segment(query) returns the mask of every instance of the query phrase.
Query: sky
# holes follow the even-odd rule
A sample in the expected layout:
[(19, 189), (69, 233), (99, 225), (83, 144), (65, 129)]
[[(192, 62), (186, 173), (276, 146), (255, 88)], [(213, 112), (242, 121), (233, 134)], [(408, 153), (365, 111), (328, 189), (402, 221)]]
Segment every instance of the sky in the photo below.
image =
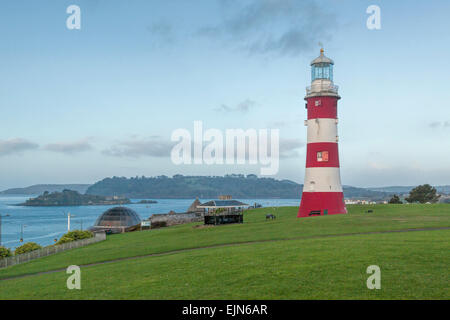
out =
[[(194, 121), (202, 121), (205, 129), (280, 129), (280, 168), (274, 178), (303, 182), (306, 150), (306, 112), (304, 105), (305, 86), (310, 85), (310, 61), (317, 57), (322, 43), (326, 54), (335, 61), (334, 78), (342, 98), (339, 102), (339, 141), (342, 184), (365, 187), (424, 184), (441, 185), (450, 184), (450, 92), (449, 88), (450, 2), (443, 0), (420, 1), (354, 0), (153, 0), (149, 1), (85, 0), (43, 0), (39, 1), (1, 0), (0, 9), (0, 189), (43, 183), (93, 183), (109, 176), (220, 175), (234, 173), (259, 174), (261, 165), (174, 165), (170, 158), (172, 131), (182, 128), (193, 132)], [(366, 24), (369, 14), (365, 11), (372, 4), (381, 8), (381, 30), (369, 30)], [(65, 9), (76, 4), (81, 10), (81, 29), (67, 29), (66, 22), (69, 16)]]

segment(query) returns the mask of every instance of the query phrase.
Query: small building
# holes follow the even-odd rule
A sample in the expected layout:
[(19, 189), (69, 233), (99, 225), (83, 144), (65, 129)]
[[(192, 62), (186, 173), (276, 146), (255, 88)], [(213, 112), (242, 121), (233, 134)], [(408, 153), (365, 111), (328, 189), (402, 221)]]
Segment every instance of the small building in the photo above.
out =
[(202, 208), (206, 210), (204, 217), (204, 221), (205, 225), (212, 224), (216, 225), (220, 224), (239, 223), (243, 223), (243, 210), (249, 207), (249, 205), (245, 203), (241, 202), (237, 200), (212, 200), (202, 204), (197, 207)]
[(110, 233), (121, 233), (137, 229), (138, 226), (140, 228), (141, 219), (137, 213), (133, 210), (129, 208), (125, 207), (114, 207), (104, 212), (96, 221), (94, 225), (90, 230), (94, 232), (103, 231)]
[(177, 213), (172, 210), (165, 214), (153, 214), (149, 219), (151, 223), (151, 228), (158, 228), (194, 222), (199, 222), (203, 220), (203, 216), (205, 209), (198, 207), (201, 203), (197, 197), (187, 210), (186, 212), (181, 213)]
[(249, 207), (249, 205), (245, 203), (241, 202), (237, 200), (211, 200), (209, 201), (204, 203), (198, 206), (198, 208), (202, 208), (206, 210), (206, 213), (217, 213), (218, 211), (227, 213), (240, 212), (245, 208)]

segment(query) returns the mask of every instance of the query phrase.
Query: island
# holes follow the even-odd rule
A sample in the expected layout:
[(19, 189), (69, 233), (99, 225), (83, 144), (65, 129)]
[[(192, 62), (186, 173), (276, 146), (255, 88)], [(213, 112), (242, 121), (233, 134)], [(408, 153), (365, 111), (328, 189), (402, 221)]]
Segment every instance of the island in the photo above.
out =
[(61, 192), (54, 192), (50, 193), (46, 191), (41, 195), (35, 198), (30, 198), (25, 202), (17, 205), (20, 206), (48, 207), (53, 206), (79, 206), (102, 205), (117, 205), (130, 204), (131, 202), (129, 198), (118, 196), (104, 196), (85, 194), (80, 194), (79, 192), (65, 189)]

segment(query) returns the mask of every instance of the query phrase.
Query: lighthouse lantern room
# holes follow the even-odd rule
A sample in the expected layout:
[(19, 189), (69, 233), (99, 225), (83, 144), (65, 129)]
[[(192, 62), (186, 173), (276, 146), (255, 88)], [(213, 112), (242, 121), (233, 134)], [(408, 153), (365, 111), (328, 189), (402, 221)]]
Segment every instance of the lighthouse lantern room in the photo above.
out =
[(307, 149), (305, 179), (298, 217), (306, 217), (320, 215), (342, 214), (347, 213), (340, 176), (337, 126), (338, 122), (337, 111), (337, 103), (340, 98), (337, 87), (333, 82), (333, 61), (324, 55), (325, 50), (321, 49), (319, 57), (311, 62), (311, 75), (312, 81), (311, 86), (306, 88), (306, 97), (307, 119), (304, 123), (307, 127)]

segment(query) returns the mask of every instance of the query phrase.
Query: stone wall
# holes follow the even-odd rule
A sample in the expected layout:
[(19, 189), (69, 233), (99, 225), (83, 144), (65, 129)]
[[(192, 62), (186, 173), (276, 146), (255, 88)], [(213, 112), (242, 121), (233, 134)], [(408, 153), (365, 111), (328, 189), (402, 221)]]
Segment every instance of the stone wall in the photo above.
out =
[(198, 222), (203, 221), (203, 217), (201, 214), (191, 213), (178, 213), (174, 214), (155, 214), (150, 217), (152, 227), (160, 227), (165, 226), (169, 226), (182, 224), (194, 222)]

